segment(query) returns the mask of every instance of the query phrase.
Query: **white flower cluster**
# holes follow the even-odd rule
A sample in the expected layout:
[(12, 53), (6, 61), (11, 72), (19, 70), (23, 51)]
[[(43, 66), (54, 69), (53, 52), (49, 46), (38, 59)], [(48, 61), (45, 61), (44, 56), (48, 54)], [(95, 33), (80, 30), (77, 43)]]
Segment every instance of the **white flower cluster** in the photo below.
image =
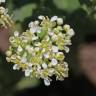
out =
[(38, 17), (39, 20), (33, 22), (33, 21), (29, 23), (29, 29), (24, 32), (21, 34), (17, 31), (14, 32), (14, 36), (11, 36), (10, 39), (9, 38), (11, 44), (9, 48), (6, 53), (7, 57), (6, 58), (8, 62), (13, 62), (14, 64), (13, 69), (16, 70), (22, 69), (23, 72), (24, 70), (25, 76), (40, 78), (44, 79), (44, 82), (46, 86), (50, 85), (51, 77), (51, 76), (55, 75), (56, 76), (56, 80), (63, 80), (65, 76), (66, 78), (68, 75), (68, 66), (67, 61), (66, 63), (64, 59), (65, 57), (64, 52), (68, 53), (69, 52), (69, 48), (68, 45), (71, 45), (71, 37), (74, 36), (74, 32), (72, 28), (68, 25), (67, 24), (63, 25), (63, 19), (56, 16), (54, 16), (50, 19), (46, 16), (47, 17), (41, 16)]
[[(8, 13), (8, 9), (3, 8), (5, 7), (0, 6), (0, 26), (3, 25), (1, 26), (8, 27), (6, 26), (12, 27), (14, 25), (13, 21), (9, 15)], [(0, 3), (4, 3), (6, 1), (4, 0), (0, 0)]]

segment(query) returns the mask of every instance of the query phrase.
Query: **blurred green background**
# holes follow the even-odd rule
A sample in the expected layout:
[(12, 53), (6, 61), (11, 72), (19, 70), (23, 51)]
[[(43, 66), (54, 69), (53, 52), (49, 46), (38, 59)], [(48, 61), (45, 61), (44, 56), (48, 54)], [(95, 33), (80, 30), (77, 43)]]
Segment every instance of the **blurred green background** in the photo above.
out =
[[(96, 0), (5, 0), (7, 1), (5, 5), (9, 10), (9, 14), (11, 14), (13, 19), (16, 23), (16, 29), (20, 31), (21, 32), (26, 30), (28, 26), (28, 24), (31, 20), (35, 20), (40, 15), (47, 15), (50, 17), (56, 15), (61, 17), (64, 18), (64, 23), (70, 24), (73, 28), (74, 29), (76, 34), (74, 38), (72, 39), (73, 45), (69, 48), (71, 48), (71, 50), (69, 54), (67, 54), (66, 60), (69, 64), (70, 69), (74, 74), (78, 74), (79, 72), (77, 56), (77, 54), (73, 54), (77, 52), (78, 45), (82, 42), (83, 42), (86, 35), (90, 33), (90, 34), (94, 34), (96, 30)], [(30, 80), (30, 78), (24, 78), (23, 73), (19, 71), (13, 71), (12, 66), (12, 64), (8, 64), (5, 59), (5, 56), (1, 54), (0, 57), (0, 96), (14, 96), (14, 93), (22, 90), (28, 88), (39, 86), (41, 82), (35, 78)]]

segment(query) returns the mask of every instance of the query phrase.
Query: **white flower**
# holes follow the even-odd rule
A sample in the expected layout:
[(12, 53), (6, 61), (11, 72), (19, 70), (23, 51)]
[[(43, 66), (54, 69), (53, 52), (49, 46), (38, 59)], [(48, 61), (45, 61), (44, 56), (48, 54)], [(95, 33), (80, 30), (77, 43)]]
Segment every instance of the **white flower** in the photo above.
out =
[(44, 56), (45, 58), (49, 58), (49, 53), (45, 53)]
[(64, 62), (65, 67), (68, 68), (68, 63), (66, 62)]
[(38, 19), (43, 20), (46, 18), (42, 15), (40, 15), (39, 17), (38, 15)]
[(49, 32), (48, 34), (51, 36), (54, 36), (54, 32), (50, 31)]
[(51, 85), (50, 84), (50, 79), (49, 81), (46, 77), (44, 80), (44, 84), (47, 86)]
[(57, 60), (53, 58), (51, 61), (51, 64), (55, 66), (56, 64), (57, 66), (58, 62)]
[(20, 68), (18, 64), (16, 64), (13, 66), (13, 70), (19, 70)]
[(63, 55), (63, 52), (58, 52), (57, 55)]
[(70, 50), (69, 47), (65, 46), (64, 49), (67, 54)]
[(29, 45), (27, 45), (25, 49), (30, 53), (34, 52), (33, 51), (33, 47), (32, 47)]
[(7, 62), (10, 62), (12, 60), (8, 57), (6, 57)]
[(34, 45), (36, 46), (40, 46), (42, 44), (40, 42), (36, 42)]
[(47, 64), (45, 63), (43, 63), (42, 66), (45, 70), (47, 68)]
[(28, 26), (29, 28), (33, 27), (34, 23), (35, 22), (30, 22)]
[(49, 72), (49, 74), (52, 74), (56, 71), (54, 69), (50, 69)]
[(30, 29), (30, 33), (33, 32), (31, 33), (35, 33), (37, 29), (37, 27), (33, 26), (35, 27), (31, 27)]
[(39, 24), (39, 21), (34, 21), (34, 24), (37, 25)]
[(15, 37), (19, 36), (19, 32), (17, 31), (15, 31), (14, 34)]
[(35, 36), (33, 37), (32, 38), (33, 41), (38, 39), (38, 36)]
[(64, 24), (63, 23), (63, 19), (62, 18), (58, 18), (57, 20), (57, 24), (60, 25)]
[(19, 45), (17, 49), (18, 52), (22, 52), (23, 50), (21, 46)]
[(33, 67), (31, 66), (34, 64), (30, 63), (28, 65), (29, 67)]
[(66, 24), (64, 26), (64, 30), (69, 30), (70, 29), (70, 25)]
[(41, 68), (41, 66), (39, 64), (37, 67), (37, 71), (40, 72)]
[(57, 53), (59, 49), (57, 46), (52, 46), (52, 51), (55, 53)]
[(28, 69), (25, 70), (25, 75), (26, 77), (30, 76), (31, 71)]
[(73, 29), (69, 29), (67, 32), (68, 35), (70, 36), (74, 36), (75, 34), (74, 30)]
[(51, 20), (52, 22), (57, 20), (59, 18), (57, 16), (53, 16), (52, 18), (51, 16)]
[(11, 56), (12, 52), (13, 51), (7, 51), (6, 54), (7, 56)]
[(12, 60), (15, 60), (16, 58), (15, 54), (14, 56), (13, 54), (11, 57)]
[(41, 31), (40, 27), (38, 26), (39, 22), (40, 21), (36, 21), (34, 22), (30, 22), (29, 24), (30, 32), (35, 33)]
[(52, 38), (53, 41), (56, 41), (58, 36), (57, 35), (53, 33)]
[(42, 52), (45, 52), (46, 51), (44, 47), (42, 50)]
[(70, 39), (66, 39), (65, 41), (65, 45), (71, 45), (72, 44)]
[(14, 38), (15, 37), (10, 37), (9, 40), (12, 44), (15, 40), (14, 39)]
[[(0, 14), (4, 14), (5, 14), (6, 10), (4, 7), (0, 7)], [(0, 15), (2, 16), (4, 15)]]
[(23, 56), (21, 59), (22, 64), (23, 63), (27, 63), (27, 58)]

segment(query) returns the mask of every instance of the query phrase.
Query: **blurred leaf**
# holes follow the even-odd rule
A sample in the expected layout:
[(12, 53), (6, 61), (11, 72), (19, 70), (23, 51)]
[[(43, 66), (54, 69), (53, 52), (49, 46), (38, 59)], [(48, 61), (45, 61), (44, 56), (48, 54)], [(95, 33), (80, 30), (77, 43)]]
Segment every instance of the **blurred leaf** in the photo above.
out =
[(12, 15), (14, 15), (13, 19), (16, 21), (24, 22), (23, 21), (24, 19), (31, 16), (32, 15), (32, 11), (36, 8), (36, 4), (29, 4), (25, 5), (22, 7), (18, 9), (14, 10), (14, 14)]
[(29, 78), (23, 77), (17, 84), (16, 86), (17, 90), (22, 90), (28, 88), (34, 87), (39, 85), (39, 80), (34, 78)]
[(75, 10), (80, 7), (80, 5), (79, 0), (53, 0), (55, 5), (60, 9), (70, 12), (74, 11)]
[(14, 6), (12, 1), (14, 0), (6, 0), (6, 4), (9, 11), (8, 10), (9, 15), (11, 13), (12, 15), (13, 11)]

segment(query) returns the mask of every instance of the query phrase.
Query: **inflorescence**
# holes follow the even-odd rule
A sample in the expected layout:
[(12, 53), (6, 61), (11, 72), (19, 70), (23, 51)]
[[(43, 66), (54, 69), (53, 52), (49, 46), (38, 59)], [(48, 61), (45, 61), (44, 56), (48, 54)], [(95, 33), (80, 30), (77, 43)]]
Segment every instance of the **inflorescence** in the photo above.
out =
[(71, 37), (74, 36), (74, 31), (71, 27), (70, 29), (70, 25), (65, 24), (64, 26), (63, 21), (63, 19), (56, 16), (51, 17), (51, 18), (40, 15), (37, 20), (33, 22), (33, 21), (29, 23), (29, 27), (28, 30), (27, 30), (21, 34), (17, 31), (14, 32), (14, 36), (11, 36), (9, 39), (10, 43), (10, 47), (9, 48), (6, 52), (6, 58), (8, 62), (12, 62), (14, 63), (13, 68), (15, 70), (22, 70), (25, 74), (25, 76), (40, 78), (44, 79), (44, 82), (46, 86), (50, 85), (50, 81), (52, 81), (51, 77), (54, 75), (56, 76), (56, 80), (64, 80), (65, 77), (68, 77), (68, 65), (66, 61), (65, 60), (65, 53), (68, 53), (69, 51), (69, 47), (67, 46), (71, 45)]
[[(4, 8), (5, 7), (0, 6), (0, 26), (7, 27), (12, 27), (14, 24), (13, 20), (11, 18), (8, 13), (8, 9)], [(3, 3), (5, 3), (5, 0), (0, 0), (0, 4)]]

